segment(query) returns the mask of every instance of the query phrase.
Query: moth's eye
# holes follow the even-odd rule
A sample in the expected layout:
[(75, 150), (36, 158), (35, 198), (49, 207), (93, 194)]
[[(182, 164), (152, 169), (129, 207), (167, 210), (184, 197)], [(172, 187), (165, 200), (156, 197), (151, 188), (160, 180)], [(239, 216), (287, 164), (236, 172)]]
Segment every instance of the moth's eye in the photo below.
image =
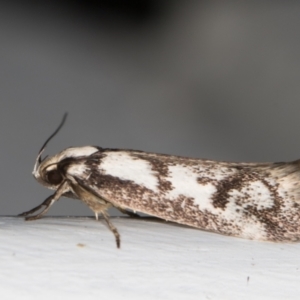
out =
[(53, 171), (49, 171), (46, 175), (46, 178), (49, 183), (55, 185), (57, 185), (61, 183), (63, 179), (63, 178), (59, 171), (57, 170), (51, 170)]

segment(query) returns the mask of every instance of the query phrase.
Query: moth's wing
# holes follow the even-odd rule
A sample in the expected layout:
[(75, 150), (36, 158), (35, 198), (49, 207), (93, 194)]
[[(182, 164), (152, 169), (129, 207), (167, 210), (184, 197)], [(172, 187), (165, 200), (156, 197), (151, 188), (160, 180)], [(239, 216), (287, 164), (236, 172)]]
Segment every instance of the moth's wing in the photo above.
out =
[(121, 150), (102, 149), (97, 152), (85, 158), (77, 158), (61, 164), (65, 171), (65, 176), (74, 178), (79, 185), (109, 202), (118, 207), (126, 209), (130, 209), (153, 215), (161, 216), (164, 211), (176, 210), (173, 206), (184, 206), (190, 203), (200, 200), (201, 196), (207, 202), (210, 195), (214, 193), (214, 186), (225, 178), (241, 172), (240, 170), (250, 166), (245, 164), (236, 166), (234, 164), (187, 158), (135, 151)]
[[(224, 194), (224, 190), (230, 191), (236, 188), (241, 189), (243, 184), (248, 184), (264, 178), (273, 184), (277, 184), (278, 179), (286, 178), (295, 172), (295, 163), (236, 163), (220, 162), (144, 152), (138, 151), (100, 148), (101, 150), (87, 157), (79, 157), (60, 162), (60, 168), (64, 169), (65, 177), (72, 177), (80, 185), (90, 192), (107, 201), (117, 206), (138, 210), (142, 208), (142, 212), (150, 213), (148, 203), (155, 202), (159, 204), (159, 199), (168, 199), (173, 201), (176, 195), (191, 198), (197, 194), (201, 197), (215, 194), (216, 189)], [(65, 195), (70, 197), (79, 198), (75, 195)], [(146, 204), (144, 209), (141, 203)]]
[[(253, 163), (229, 163), (195, 159), (133, 151), (102, 149), (75, 167), (67, 170), (68, 175), (74, 177), (79, 185), (109, 202), (114, 206), (144, 213), (167, 220), (225, 234), (239, 236), (253, 239), (276, 240), (288, 240), (300, 238), (300, 221), (299, 210), (295, 205), (295, 194), (298, 189), (292, 188), (291, 183), (299, 182), (299, 163), (280, 163), (276, 164), (268, 163), (259, 164)], [(284, 222), (284, 228), (279, 227)]]

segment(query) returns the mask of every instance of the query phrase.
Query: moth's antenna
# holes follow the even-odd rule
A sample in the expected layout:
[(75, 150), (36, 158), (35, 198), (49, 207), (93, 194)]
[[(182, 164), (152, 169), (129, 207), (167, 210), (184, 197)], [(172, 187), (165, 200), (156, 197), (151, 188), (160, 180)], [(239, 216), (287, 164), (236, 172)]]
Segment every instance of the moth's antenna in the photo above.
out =
[(41, 162), (42, 162), (41, 155), (43, 152), (49, 141), (57, 134), (64, 124), (66, 120), (67, 116), (67, 113), (65, 113), (61, 122), (57, 129), (55, 130), (45, 142), (41, 148), (38, 154), (34, 168), (34, 171), (37, 170), (38, 167)]
[(40, 155), (44, 150), (50, 140), (57, 134), (64, 124), (67, 117), (67, 113), (66, 112), (63, 116), (63, 118), (59, 126), (58, 127), (50, 136), (45, 142), (41, 148), (38, 155), (39, 157), (39, 164), (41, 161), (41, 155)]

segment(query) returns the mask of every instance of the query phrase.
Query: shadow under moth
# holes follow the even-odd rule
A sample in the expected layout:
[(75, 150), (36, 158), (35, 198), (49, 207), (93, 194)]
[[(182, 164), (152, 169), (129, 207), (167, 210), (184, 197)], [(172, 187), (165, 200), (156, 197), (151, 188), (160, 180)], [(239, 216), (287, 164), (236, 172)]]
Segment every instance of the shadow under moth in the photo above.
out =
[[(97, 220), (100, 213), (115, 236), (117, 247), (120, 248), (120, 236), (117, 230), (111, 222), (107, 213), (107, 208), (114, 207), (125, 213), (140, 212), (166, 220), (222, 234), (251, 239), (279, 242), (298, 241), (300, 237), (300, 191), (299, 187), (300, 169), (300, 161), (273, 163), (242, 163), (222, 162), (160, 154), (132, 150), (112, 149), (90, 146), (68, 148), (53, 156), (40, 158), (47, 144), (57, 133), (64, 124), (66, 117), (66, 113), (61, 123), (54, 133), (46, 140), (37, 157), (33, 170), (33, 174), (37, 181), (48, 188), (56, 191), (42, 203), (33, 209), (21, 214), (28, 220), (36, 220), (43, 216), (61, 196), (82, 200), (95, 214)], [(31, 215), (41, 209), (40, 213)]]

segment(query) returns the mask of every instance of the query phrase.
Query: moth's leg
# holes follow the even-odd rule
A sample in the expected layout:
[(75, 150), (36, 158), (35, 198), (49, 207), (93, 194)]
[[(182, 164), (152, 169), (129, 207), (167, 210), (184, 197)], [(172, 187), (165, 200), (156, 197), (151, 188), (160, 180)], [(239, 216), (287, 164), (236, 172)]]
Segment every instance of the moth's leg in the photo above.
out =
[(109, 228), (113, 233), (115, 237), (116, 241), (117, 248), (120, 248), (120, 235), (118, 231), (114, 225), (110, 222), (109, 217), (106, 213), (107, 212), (103, 211), (101, 212)]
[[(26, 216), (25, 220), (35, 220), (41, 218), (44, 214), (48, 213), (47, 212), (50, 208), (64, 193), (69, 191), (70, 190), (69, 185), (67, 181), (64, 181), (58, 188), (56, 192), (52, 195), (47, 198), (46, 200), (36, 207), (28, 211), (18, 215), (21, 216)], [(38, 214), (33, 216), (27, 217), (29, 215), (37, 211), (43, 207), (44, 206), (46, 207)]]
[(131, 217), (136, 218), (140, 218), (140, 216), (136, 213), (130, 211), (126, 211), (128, 210), (122, 208), (116, 207), (121, 213), (126, 214)]
[(50, 196), (44, 201), (39, 205), (32, 209), (28, 211), (22, 213), (17, 216), (27, 216), (34, 213), (35, 212), (39, 210), (44, 206), (46, 207), (45, 210), (48, 207), (50, 207), (52, 198), (53, 198), (53, 195)]

